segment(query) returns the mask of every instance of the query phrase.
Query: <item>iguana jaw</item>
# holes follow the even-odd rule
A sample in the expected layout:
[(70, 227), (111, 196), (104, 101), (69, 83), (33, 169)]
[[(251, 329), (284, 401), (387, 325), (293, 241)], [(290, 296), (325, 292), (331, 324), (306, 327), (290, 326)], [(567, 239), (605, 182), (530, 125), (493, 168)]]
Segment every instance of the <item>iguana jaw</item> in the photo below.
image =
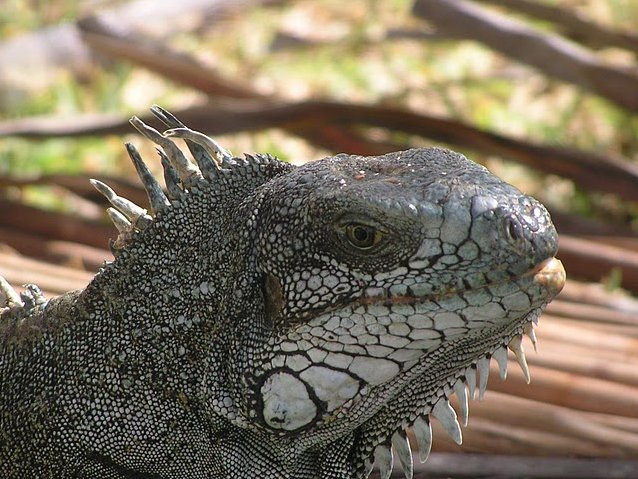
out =
[[(390, 295), (379, 295), (374, 303), (368, 295), (338, 309), (327, 311), (290, 331), (274, 345), (276, 355), (257, 383), (258, 395), (254, 404), (267, 426), (284, 434), (302, 434), (304, 442), (310, 445), (327, 429), (347, 431), (359, 426), (383, 409), (411, 382), (418, 383), (419, 369), (426, 365), (431, 369), (442, 351), (455, 351), (454, 360), (445, 362), (454, 366), (427, 380), (429, 393), (435, 393), (440, 382), (463, 373), (470, 363), (504, 345), (523, 331), (525, 323), (531, 321), (558, 292), (564, 281), (564, 272), (558, 260), (550, 259), (517, 278), (478, 288), (422, 298)], [(418, 404), (405, 414), (414, 415)], [(458, 345), (464, 341), (470, 341), (463, 348)]]
[[(437, 358), (428, 358), (405, 374), (402, 380), (405, 386), (396, 391), (379, 413), (365, 422), (361, 429), (361, 436), (355, 456), (355, 460), (366, 478), (375, 462), (379, 468), (382, 477), (388, 477), (392, 469), (393, 456), (399, 459), (406, 477), (412, 478), (412, 457), (409, 444), (406, 439), (406, 428), (411, 427), (418, 444), (421, 463), (427, 459), (432, 444), (431, 415), (437, 419), (455, 442), (461, 444), (462, 436), (456, 413), (450, 405), (449, 400), (452, 394), (457, 394), (461, 421), (466, 426), (468, 418), (468, 399), (474, 399), (476, 391), (481, 400), (487, 387), (490, 360), (494, 358), (497, 362), (501, 379), (505, 380), (507, 372), (507, 348), (513, 351), (528, 384), (531, 379), (521, 342), (523, 333), (528, 336), (536, 349), (534, 326), (546, 304), (561, 291), (565, 282), (565, 272), (560, 261), (555, 258), (549, 258), (521, 277), (519, 281), (527, 281), (545, 290), (547, 296), (540, 307), (511, 322), (493, 328), (489, 335), (482, 338), (487, 341), (483, 353), (467, 358), (464, 364), (455, 370), (435, 372)], [(468, 343), (468, 337), (462, 337), (441, 349), (463, 350), (463, 343)], [(436, 355), (445, 358), (445, 352)], [(427, 389), (420, 388), (424, 384), (428, 384)], [(427, 375), (427, 378), (420, 379), (420, 375)]]

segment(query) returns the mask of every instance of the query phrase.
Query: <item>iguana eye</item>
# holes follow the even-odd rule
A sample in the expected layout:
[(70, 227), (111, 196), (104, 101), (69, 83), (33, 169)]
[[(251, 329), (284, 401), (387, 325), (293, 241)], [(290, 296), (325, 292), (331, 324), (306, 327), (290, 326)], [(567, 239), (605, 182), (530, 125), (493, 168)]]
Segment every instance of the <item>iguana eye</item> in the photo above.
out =
[(382, 232), (372, 226), (358, 223), (347, 224), (345, 229), (348, 242), (357, 249), (367, 250), (377, 245), (381, 240), (383, 236)]

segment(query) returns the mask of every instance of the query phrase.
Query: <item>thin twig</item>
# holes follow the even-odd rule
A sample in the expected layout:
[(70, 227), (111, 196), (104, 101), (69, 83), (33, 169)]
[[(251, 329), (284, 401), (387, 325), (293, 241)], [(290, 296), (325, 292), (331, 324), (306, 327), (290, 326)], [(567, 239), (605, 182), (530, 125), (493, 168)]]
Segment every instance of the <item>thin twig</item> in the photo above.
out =
[(608, 99), (619, 107), (638, 113), (638, 68), (617, 67), (602, 61), (596, 55), (584, 48), (567, 41), (558, 35), (545, 34), (515, 19), (501, 15), (464, 0), (416, 0), (413, 10), (417, 16), (434, 24), (436, 28), (452, 37), (478, 41), (516, 61), (528, 64), (539, 69), (543, 73), (573, 84)]

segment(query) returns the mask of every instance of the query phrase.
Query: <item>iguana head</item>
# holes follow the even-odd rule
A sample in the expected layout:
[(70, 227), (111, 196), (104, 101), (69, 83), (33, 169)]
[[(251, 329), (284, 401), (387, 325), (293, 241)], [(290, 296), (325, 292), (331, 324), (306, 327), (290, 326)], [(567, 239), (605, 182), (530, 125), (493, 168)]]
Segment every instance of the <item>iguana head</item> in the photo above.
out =
[[(295, 168), (268, 157), (233, 158), (210, 139), (184, 127), (168, 113), (157, 108), (153, 111), (173, 130), (162, 136), (137, 121), (133, 124), (164, 148), (168, 185), (174, 199), (172, 206), (136, 159), (136, 164), (162, 221), (178, 225), (179, 214), (172, 219), (170, 210), (190, 201), (199, 204), (209, 195), (222, 220), (199, 208), (180, 208), (192, 216), (182, 224), (200, 224), (202, 239), (208, 241), (207, 227), (222, 232), (216, 239), (223, 254), (205, 261), (208, 281), (203, 281), (200, 264), (193, 264), (182, 290), (215, 300), (209, 320), (217, 322), (211, 342), (219, 341), (212, 364), (218, 368), (206, 395), (214, 412), (257, 436), (290, 445), (300, 457), (310, 451), (317, 463), (316, 470), (366, 477), (375, 459), (385, 475), (392, 470), (392, 445), (407, 475), (411, 475), (411, 456), (404, 429), (412, 425), (423, 453), (431, 444), (430, 414), (437, 418), (459, 443), (462, 435), (448, 399), (455, 392), (460, 398), (462, 420), (467, 421), (467, 397), (485, 392), (490, 358), (496, 358), (504, 375), (509, 345), (528, 374), (520, 342), (523, 332), (533, 337), (533, 326), (545, 306), (561, 289), (566, 275), (555, 255), (558, 237), (544, 206), (460, 155), (440, 148), (416, 149), (374, 157), (339, 155)], [(112, 213), (122, 232), (114, 247), (135, 250), (134, 230), (156, 221), (129, 206)], [(199, 166), (185, 159), (166, 135), (185, 137)], [(341, 440), (347, 450), (330, 456), (321, 452)], [(285, 466), (300, 477), (303, 466)]]
[[(256, 212), (258, 269), (265, 274), (264, 289), (273, 330), (268, 348), (271, 353), (256, 371), (247, 372), (252, 394), (250, 409), (264, 429), (297, 436), (310, 445), (330, 435), (358, 431), (355, 460), (371, 464), (370, 455), (378, 445), (377, 459), (388, 468), (389, 448), (393, 435), (396, 449), (406, 445), (402, 429), (420, 418), (418, 428), (428, 428), (428, 413), (440, 418), (460, 442), (460, 433), (447, 399), (454, 390), (464, 397), (466, 382), (473, 394), (477, 368), (480, 372), (480, 395), (485, 391), (490, 356), (498, 356), (504, 365), (508, 344), (522, 357), (520, 334), (531, 329), (542, 309), (562, 287), (564, 277), (561, 265), (553, 258), (557, 250), (557, 235), (545, 207), (457, 153), (433, 147), (393, 153), (378, 157), (339, 155), (300, 168), (265, 184)], [(430, 441), (420, 433), (421, 442)]]

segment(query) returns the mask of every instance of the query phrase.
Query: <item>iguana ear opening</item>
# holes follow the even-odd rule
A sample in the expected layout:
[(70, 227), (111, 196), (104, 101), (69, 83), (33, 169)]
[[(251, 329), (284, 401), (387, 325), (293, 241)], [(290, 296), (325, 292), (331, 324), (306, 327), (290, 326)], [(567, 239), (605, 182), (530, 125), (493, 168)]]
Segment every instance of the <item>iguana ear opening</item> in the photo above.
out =
[(279, 279), (271, 273), (264, 275), (262, 286), (264, 295), (266, 316), (272, 324), (277, 324), (281, 322), (284, 301), (283, 290)]

